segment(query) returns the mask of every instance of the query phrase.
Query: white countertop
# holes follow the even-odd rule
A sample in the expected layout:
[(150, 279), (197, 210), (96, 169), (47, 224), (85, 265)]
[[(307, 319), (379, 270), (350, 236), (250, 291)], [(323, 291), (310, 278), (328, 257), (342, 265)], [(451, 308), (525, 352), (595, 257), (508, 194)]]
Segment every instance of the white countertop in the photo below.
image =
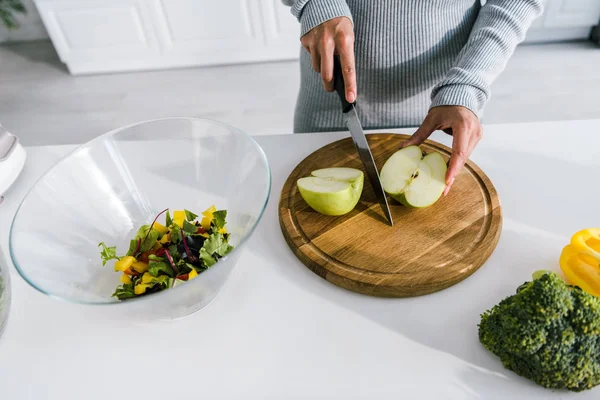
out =
[[(315, 149), (347, 134), (280, 135), (255, 137), (267, 153), (273, 171), (273, 186), (268, 209), (232, 276), (216, 300), (200, 312), (175, 322), (140, 325), (116, 322), (90, 309), (49, 298), (29, 287), (12, 268), (13, 304), (7, 329), (0, 339), (0, 398), (9, 400), (32, 399), (80, 400), (113, 399), (392, 399), (551, 399), (560, 398), (599, 399), (600, 387), (577, 394), (555, 392), (542, 388), (504, 369), (496, 358), (478, 343), (477, 326), (481, 313), (511, 293), (537, 269), (559, 270), (558, 259), (561, 250), (575, 231), (600, 224), (598, 176), (600, 169), (600, 120), (580, 121), (485, 126), (483, 139), (471, 158), (487, 173), (498, 190), (504, 214), (504, 228), (496, 250), (484, 266), (464, 282), (436, 294), (410, 299), (379, 299), (352, 293), (326, 282), (304, 267), (287, 248), (278, 224), (277, 207), (281, 187), (294, 166)], [(28, 189), (47, 168), (75, 147), (60, 146), (29, 148), (25, 170), (0, 207), (0, 244), (7, 252), (9, 226), (18, 204)], [(438, 131), (432, 138), (450, 146), (450, 138)]]

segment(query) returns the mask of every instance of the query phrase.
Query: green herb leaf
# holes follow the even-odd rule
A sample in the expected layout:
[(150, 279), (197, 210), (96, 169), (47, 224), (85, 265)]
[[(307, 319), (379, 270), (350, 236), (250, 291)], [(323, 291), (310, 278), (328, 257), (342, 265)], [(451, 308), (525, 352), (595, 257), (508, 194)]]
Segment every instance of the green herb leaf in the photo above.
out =
[(174, 224), (174, 228), (171, 232), (171, 239), (172, 243), (176, 244), (180, 242), (181, 242), (182, 239), (181, 232), (177, 224)]
[(220, 210), (213, 213), (213, 218), (214, 218), (213, 222), (215, 226), (219, 229), (224, 227), (226, 223), (227, 210)]
[(149, 266), (147, 271), (150, 275), (154, 277), (158, 277), (162, 275), (166, 275), (171, 277), (174, 275), (172, 267), (168, 261), (160, 257), (151, 254), (148, 258), (149, 260)]
[(161, 234), (155, 228), (150, 229), (150, 225), (143, 225), (138, 231), (135, 237), (136, 240), (141, 238), (143, 241), (140, 247), (140, 252), (144, 252), (150, 250), (154, 246), (158, 239)]
[(191, 234), (195, 234), (198, 229), (195, 225), (191, 223), (186, 220), (186, 221), (183, 222), (183, 229), (185, 233)]
[(165, 275), (163, 275), (156, 277), (152, 276), (152, 277), (149, 282), (145, 283), (146, 284), (151, 286), (147, 289), (147, 291), (154, 287), (157, 284), (164, 286), (170, 282), (170, 277)]
[(122, 300), (136, 297), (136, 295), (134, 291), (134, 287), (133, 283), (129, 284), (124, 284), (118, 287), (115, 291), (112, 296), (116, 297), (120, 300)]
[(168, 247), (168, 250), (174, 260), (178, 260), (181, 259), (181, 256), (176, 245), (173, 244)]
[(169, 227), (173, 224), (173, 221), (171, 217), (170, 212), (171, 211), (167, 210), (166, 215), (166, 226)]
[(192, 265), (191, 264), (184, 261), (185, 260), (181, 260), (176, 264), (177, 268), (178, 274), (179, 275), (185, 274), (191, 272), (192, 269), (194, 269)]
[(137, 239), (133, 239), (130, 241), (130, 245), (127, 253), (125, 254), (128, 256), (133, 256), (133, 254), (137, 248), (138, 242), (138, 240)]
[(108, 261), (113, 259), (118, 260), (121, 258), (116, 255), (116, 248), (115, 246), (111, 247), (107, 247), (104, 242), (102, 242), (97, 246), (102, 247), (101, 253), (102, 263), (103, 267)]
[(188, 210), (184, 210), (186, 218), (186, 220), (191, 222), (197, 220), (195, 219), (199, 216), (196, 214), (195, 214)]
[(218, 259), (215, 255), (219, 257), (223, 257), (233, 250), (233, 246), (229, 245), (225, 239), (224, 235), (218, 232), (213, 234), (204, 242), (203, 246), (200, 251), (200, 256), (202, 260), (207, 268), (215, 264)]

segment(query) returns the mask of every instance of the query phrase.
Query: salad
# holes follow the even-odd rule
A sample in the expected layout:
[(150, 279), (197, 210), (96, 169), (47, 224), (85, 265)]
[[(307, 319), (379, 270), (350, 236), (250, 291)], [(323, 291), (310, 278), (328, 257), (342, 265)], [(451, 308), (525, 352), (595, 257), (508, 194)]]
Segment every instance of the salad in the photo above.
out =
[[(164, 210), (156, 216), (152, 224), (141, 226), (130, 243), (127, 253), (117, 257), (116, 247), (108, 247), (103, 241), (99, 244), (103, 267), (111, 260), (115, 260), (114, 269), (122, 274), (120, 279), (121, 283), (116, 289), (112, 296), (122, 300), (150, 294), (172, 287), (177, 284), (191, 280), (215, 264), (234, 249), (229, 243), (230, 234), (226, 230), (227, 210), (218, 210), (212, 206), (202, 213), (202, 218), (198, 221), (199, 216), (188, 210), (174, 211), (172, 218), (169, 209)], [(165, 213), (165, 225), (156, 221)]]

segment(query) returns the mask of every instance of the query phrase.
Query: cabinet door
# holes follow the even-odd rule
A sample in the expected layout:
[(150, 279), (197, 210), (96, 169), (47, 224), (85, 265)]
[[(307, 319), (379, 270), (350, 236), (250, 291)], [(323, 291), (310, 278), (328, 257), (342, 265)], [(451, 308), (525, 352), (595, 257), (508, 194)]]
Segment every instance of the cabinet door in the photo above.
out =
[(238, 59), (245, 60), (245, 55), (261, 50), (265, 45), (257, 3), (251, 0), (148, 0), (159, 39), (165, 55), (192, 57), (204, 56), (202, 64)]
[(599, 23), (600, 17), (600, 0), (547, 0), (544, 22), (544, 27), (558, 27), (562, 28), (577, 27), (590, 27)]
[(145, 13), (144, 0), (52, 0), (37, 0), (36, 5), (50, 37), (61, 59), (66, 62), (81, 60), (91, 63), (96, 61), (103, 62), (108, 59), (114, 58), (118, 59), (154, 55), (158, 53), (158, 47), (151, 26)]
[(269, 45), (276, 45), (281, 44), (286, 45), (295, 45), (296, 47), (300, 46), (300, 25), (296, 18), (291, 14), (289, 6), (284, 6), (281, 0), (261, 0), (261, 6), (267, 40)]

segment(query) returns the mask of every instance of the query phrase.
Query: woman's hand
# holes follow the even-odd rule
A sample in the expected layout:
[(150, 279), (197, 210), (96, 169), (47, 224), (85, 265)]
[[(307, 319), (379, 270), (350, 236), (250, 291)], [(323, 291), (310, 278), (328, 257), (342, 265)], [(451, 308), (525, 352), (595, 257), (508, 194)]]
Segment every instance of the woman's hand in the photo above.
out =
[(353, 103), (356, 99), (356, 81), (354, 51), (354, 35), (352, 21), (346, 17), (336, 17), (317, 26), (304, 35), (301, 39), (301, 43), (311, 56), (313, 69), (321, 75), (324, 87), (327, 92), (334, 92), (333, 72), (334, 60), (333, 58), (334, 54), (339, 55), (345, 86), (345, 94), (348, 102)]
[(436, 130), (443, 130), (444, 132), (453, 136), (452, 153), (449, 163), (446, 179), (446, 188), (444, 192), (444, 197), (448, 193), (456, 177), (462, 168), (477, 144), (482, 137), (483, 129), (477, 117), (473, 112), (466, 108), (461, 106), (438, 106), (431, 109), (422, 124), (409, 140), (403, 143), (400, 147), (405, 147), (411, 145), (418, 145), (422, 143)]

